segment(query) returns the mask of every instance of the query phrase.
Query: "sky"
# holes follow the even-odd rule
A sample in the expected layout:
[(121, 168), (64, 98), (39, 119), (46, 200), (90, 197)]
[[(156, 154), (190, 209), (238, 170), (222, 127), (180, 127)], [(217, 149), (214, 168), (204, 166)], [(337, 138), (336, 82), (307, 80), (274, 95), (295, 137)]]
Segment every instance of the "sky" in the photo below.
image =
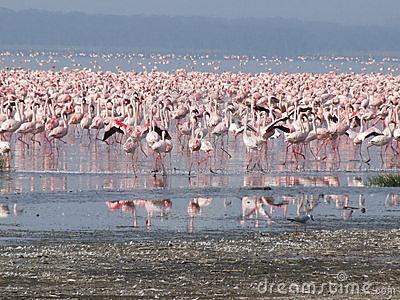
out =
[(267, 17), (276, 17), (291, 18), (308, 21), (325, 21), (345, 24), (380, 25), (392, 24), (394, 20), (400, 21), (400, 0), (394, 0), (0, 0), (0, 7), (16, 10), (31, 9), (37, 9), (66, 12), (75, 11), (93, 14), (133, 15), (137, 14), (154, 15), (187, 16), (207, 16), (228, 18)]

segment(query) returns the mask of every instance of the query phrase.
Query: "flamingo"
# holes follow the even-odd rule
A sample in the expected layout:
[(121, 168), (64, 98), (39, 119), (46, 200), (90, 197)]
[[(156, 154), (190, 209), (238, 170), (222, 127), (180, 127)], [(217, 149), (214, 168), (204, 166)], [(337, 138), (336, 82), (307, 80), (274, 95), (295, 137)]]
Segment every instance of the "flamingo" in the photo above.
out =
[(98, 137), (99, 131), (104, 128), (104, 121), (102, 115), (101, 117), (100, 100), (98, 100), (97, 104), (97, 108), (96, 115), (92, 120), (91, 125), (90, 123), (89, 129), (96, 129), (97, 131), (95, 138), (97, 141)]
[[(244, 126), (243, 137), (242, 135), (243, 142), (246, 148), (247, 153), (249, 153), (250, 157), (248, 164), (247, 162), (246, 170), (248, 170), (253, 158), (252, 157), (252, 151), (258, 151), (262, 141), (257, 137), (249, 135), (248, 134), (248, 130), (253, 130), (247, 125), (248, 119), (248, 113), (247, 111), (244, 120)], [(259, 160), (254, 164), (259, 164)]]
[(13, 133), (18, 129), (23, 122), (23, 117), (21, 113), (19, 105), (20, 104), (18, 101), (15, 103), (16, 109), (16, 111), (18, 118), (12, 118), (11, 115), (11, 108), (8, 115), (8, 119), (4, 121), (1, 125), (0, 129), (0, 133), (3, 133), (8, 132), (12, 134)]
[[(303, 115), (299, 114), (299, 116), (293, 124), (297, 127), (295, 131), (289, 133), (285, 133), (286, 142), (287, 144), (285, 158), (284, 164), (286, 164), (287, 160), (287, 156), (289, 147), (292, 147), (293, 152), (295, 155), (296, 161), (297, 159), (297, 155), (301, 155), (304, 160), (305, 156), (301, 153), (299, 152), (294, 149), (294, 145), (298, 145), (304, 143), (307, 138), (310, 131), (308, 121), (305, 125), (301, 116)], [(308, 116), (305, 116), (305, 119), (308, 120)], [(318, 132), (317, 135), (318, 137)]]
[(0, 141), (0, 155), (2, 155), (2, 156), (6, 154), (10, 153), (11, 149), (10, 143), (7, 141)]
[(63, 143), (67, 143), (61, 139), (66, 136), (68, 133), (68, 125), (66, 121), (66, 118), (65, 113), (62, 113), (61, 120), (62, 118), (62, 125), (59, 126), (51, 130), (48, 136), (51, 142), (51, 139), (56, 139), (62, 141)]
[(68, 125), (75, 125), (75, 128), (76, 130), (78, 123), (79, 125), (84, 116), (84, 105), (83, 107), (84, 102), (85, 101), (81, 100), (81, 104), (75, 108), (75, 112), (73, 113), (72, 114), (68, 122)]
[(36, 131), (36, 126), (37, 122), (36, 117), (36, 107), (33, 108), (33, 113), (32, 120), (27, 122), (22, 123), (19, 127), (15, 132), (16, 134), (19, 133), (22, 135), (17, 139), (29, 147), (29, 144), (23, 141), (21, 136), (30, 133), (32, 133)]
[(92, 124), (93, 119), (92, 114), (92, 109), (91, 102), (89, 102), (89, 104), (88, 113), (84, 115), (80, 122), (80, 127), (81, 125), (82, 130), (86, 129), (88, 133), (89, 140), (91, 140), (90, 132), (90, 128)]
[(150, 122), (150, 127), (148, 132), (145, 138), (148, 146), (150, 148), (152, 148), (152, 145), (160, 140), (160, 137), (156, 131), (155, 132), (153, 120), (151, 117)]
[[(373, 132), (369, 135), (366, 137), (373, 136), (374, 136), (368, 143), (367, 149), (368, 157), (365, 161), (367, 164), (371, 159), (369, 151), (369, 148), (373, 146), (381, 147), (384, 146), (388, 146), (392, 141), (393, 139), (393, 133), (395, 124), (394, 123), (390, 123), (383, 131), (382, 133)], [(383, 163), (382, 148), (380, 154), (382, 163)], [(386, 147), (384, 152), (386, 152), (387, 147)]]

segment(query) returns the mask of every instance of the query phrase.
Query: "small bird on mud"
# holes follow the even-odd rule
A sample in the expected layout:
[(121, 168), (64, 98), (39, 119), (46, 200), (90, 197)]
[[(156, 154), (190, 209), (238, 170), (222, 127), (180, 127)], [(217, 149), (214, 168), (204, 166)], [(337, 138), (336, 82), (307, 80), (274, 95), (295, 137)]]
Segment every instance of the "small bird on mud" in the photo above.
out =
[(297, 223), (306, 224), (310, 218), (313, 222), (314, 220), (314, 219), (312, 215), (311, 214), (307, 214), (302, 216), (297, 216), (294, 218), (287, 218), (287, 220), (293, 222)]

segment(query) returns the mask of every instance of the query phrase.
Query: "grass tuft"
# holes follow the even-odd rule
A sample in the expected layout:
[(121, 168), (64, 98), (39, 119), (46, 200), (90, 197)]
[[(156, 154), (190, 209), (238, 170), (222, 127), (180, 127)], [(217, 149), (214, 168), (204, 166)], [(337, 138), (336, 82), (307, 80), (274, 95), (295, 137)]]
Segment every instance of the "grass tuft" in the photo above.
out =
[(400, 174), (382, 174), (384, 175), (379, 175), (368, 179), (367, 181), (367, 185), (371, 186), (386, 187), (400, 187)]

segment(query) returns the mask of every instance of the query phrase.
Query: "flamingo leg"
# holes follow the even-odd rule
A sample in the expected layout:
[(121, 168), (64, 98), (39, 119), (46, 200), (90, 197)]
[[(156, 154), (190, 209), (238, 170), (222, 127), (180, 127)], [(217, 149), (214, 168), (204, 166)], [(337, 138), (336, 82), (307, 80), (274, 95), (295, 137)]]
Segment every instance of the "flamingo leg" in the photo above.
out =
[(193, 165), (192, 158), (192, 153), (190, 153), (189, 156), (189, 166), (190, 164), (188, 176), (190, 177), (191, 176), (192, 166)]
[[(390, 144), (391, 148), (396, 155), (400, 154), (399, 153), (396, 148), (396, 146), (395, 148), (391, 142)], [(398, 145), (398, 142), (397, 143)]]
[(28, 150), (29, 148), (29, 144), (22, 140), (22, 136), (21, 136), (16, 139), (22, 143), (27, 146)]
[(31, 140), (33, 143), (38, 143), (39, 145), (40, 146), (41, 146), (41, 142), (35, 139), (35, 135), (36, 134), (32, 135)]
[(159, 157), (162, 169), (162, 175), (165, 176), (167, 175), (166, 169), (164, 163), (164, 155), (163, 157), (161, 153), (159, 153)]
[(286, 165), (287, 161), (287, 159), (289, 151), (289, 147), (292, 146), (293, 148), (293, 145), (292, 144), (288, 144), (286, 147), (285, 155), (285, 159), (283, 165)]
[(250, 164), (252, 163), (252, 150), (250, 149), (248, 153), (249, 155), (249, 159), (246, 167), (246, 171), (249, 171)]
[(233, 158), (232, 157), (232, 155), (227, 151), (223, 148), (223, 147), (222, 145), (221, 150), (228, 155), (229, 159)]
[(148, 156), (145, 152), (143, 148), (141, 143), (139, 142), (141, 152), (145, 155), (146, 159)]
[(371, 146), (374, 146), (372, 145), (368, 145), (367, 148), (367, 152), (368, 156), (367, 160), (364, 160), (363, 156), (362, 158), (361, 147), (360, 148), (360, 154), (362, 159), (364, 163), (369, 163), (371, 160), (369, 149)]

